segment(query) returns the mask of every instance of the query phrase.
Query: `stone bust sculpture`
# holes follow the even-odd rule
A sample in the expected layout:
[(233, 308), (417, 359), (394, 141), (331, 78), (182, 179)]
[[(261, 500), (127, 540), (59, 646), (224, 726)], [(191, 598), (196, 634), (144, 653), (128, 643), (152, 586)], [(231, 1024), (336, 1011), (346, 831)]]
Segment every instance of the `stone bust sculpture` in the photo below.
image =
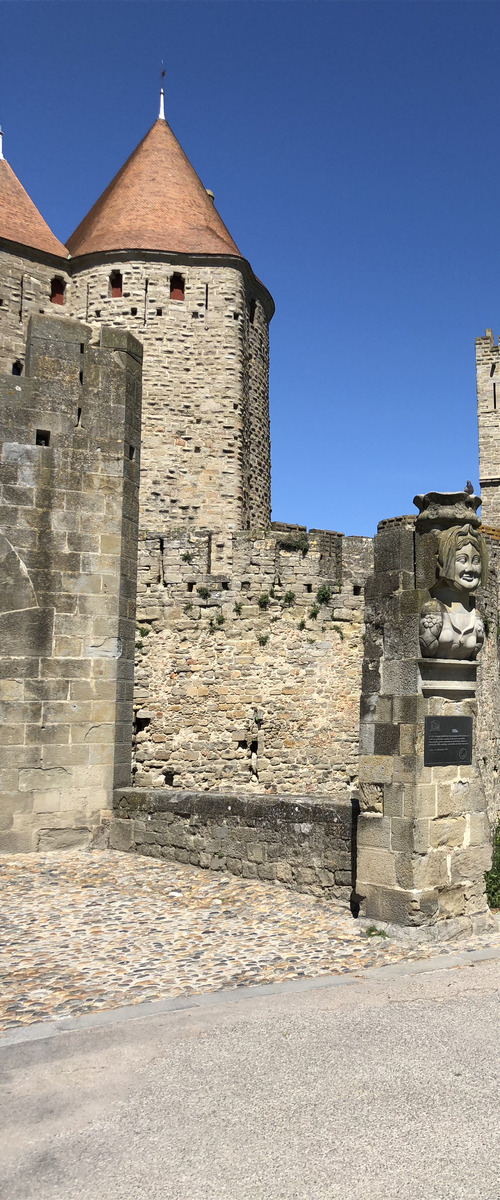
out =
[(463, 660), (475, 660), (484, 642), (484, 625), (475, 608), (474, 594), (480, 583), (486, 583), (488, 564), (486, 544), (481, 534), (470, 523), (462, 526), (453, 526), (439, 533), (437, 558), (438, 568), (438, 581), (431, 590), (431, 598), (422, 608), (420, 619), (420, 644), (422, 657)]

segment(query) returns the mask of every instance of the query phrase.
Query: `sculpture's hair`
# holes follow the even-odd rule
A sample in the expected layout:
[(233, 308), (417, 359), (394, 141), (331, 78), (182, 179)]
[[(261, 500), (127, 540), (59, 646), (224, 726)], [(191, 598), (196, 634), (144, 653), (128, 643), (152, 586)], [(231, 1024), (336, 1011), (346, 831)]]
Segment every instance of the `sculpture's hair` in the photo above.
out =
[(487, 583), (488, 575), (488, 554), (485, 539), (472, 525), (468, 524), (462, 526), (454, 526), (439, 533), (437, 558), (440, 577), (452, 581), (455, 573), (455, 560), (457, 552), (467, 544), (471, 544), (479, 555), (481, 566), (481, 582), (483, 586)]

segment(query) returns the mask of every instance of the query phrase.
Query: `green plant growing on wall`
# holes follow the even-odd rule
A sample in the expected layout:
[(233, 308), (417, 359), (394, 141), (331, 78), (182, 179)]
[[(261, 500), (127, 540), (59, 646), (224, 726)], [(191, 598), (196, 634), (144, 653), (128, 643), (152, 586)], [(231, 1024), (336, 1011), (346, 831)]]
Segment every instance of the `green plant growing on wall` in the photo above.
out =
[(335, 623), (332, 627), (333, 631), (337, 633), (342, 641), (344, 640), (344, 634), (342, 629), (340, 625), (336, 624)]
[(306, 624), (305, 619), (302, 618), (298, 624), (298, 629), (302, 631), (306, 628)]
[(196, 589), (198, 594), (202, 599), (207, 600), (210, 595), (209, 589), (205, 586), (200, 586)]
[(284, 595), (282, 601), (283, 607), (291, 607), (295, 600), (295, 593), (292, 591), (287, 591)]
[(309, 617), (314, 620), (316, 620), (318, 616), (320, 609), (319, 610), (319, 605), (315, 603), (311, 608), (309, 612)]
[(274, 616), (270, 618), (270, 623), (276, 623), (280, 619), (279, 615), (274, 615)]
[(494, 832), (492, 864), (490, 871), (485, 874), (486, 895), (490, 908), (500, 908), (500, 821), (499, 821)]
[(225, 617), (222, 611), (218, 611), (216, 615), (216, 622), (218, 626), (222, 626), (225, 622)]
[(234, 605), (234, 611), (237, 616), (241, 615), (242, 610), (243, 606), (241, 602), (235, 602)]
[(269, 604), (270, 597), (268, 593), (264, 593), (259, 596), (258, 601), (258, 605), (261, 610), (266, 610)]
[(303, 556), (305, 556), (309, 549), (309, 542), (306, 533), (299, 533), (297, 534), (287, 535), (278, 539), (277, 544), (278, 548), (282, 550), (292, 551), (297, 550), (301, 551)]
[(311, 645), (314, 644), (315, 644), (315, 639), (312, 637), (308, 637), (307, 639), (307, 643)]
[(268, 640), (268, 635), (266, 634), (262, 634), (258, 636), (258, 641), (259, 645), (263, 647), (267, 644)]
[(193, 559), (193, 555), (191, 552), (187, 551), (183, 553), (181, 561), (188, 563), (192, 563)]
[(331, 598), (331, 590), (326, 584), (322, 584), (319, 588), (316, 594), (316, 599), (319, 605), (328, 604)]
[(490, 620), (489, 618), (486, 614), (483, 618), (483, 624), (486, 638), (487, 637), (489, 637), (490, 631)]
[(191, 601), (188, 601), (185, 605), (183, 611), (187, 614), (191, 612), (193, 608), (193, 605)]

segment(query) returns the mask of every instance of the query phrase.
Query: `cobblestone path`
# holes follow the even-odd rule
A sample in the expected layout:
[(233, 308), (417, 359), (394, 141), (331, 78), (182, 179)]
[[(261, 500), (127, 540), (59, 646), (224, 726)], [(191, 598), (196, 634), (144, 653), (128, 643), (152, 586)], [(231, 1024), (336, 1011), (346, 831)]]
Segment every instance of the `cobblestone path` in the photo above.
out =
[[(346, 972), (456, 950), (457, 943), (407, 950), (393, 944), (389, 938), (368, 937), (346, 909), (268, 884), (112, 851), (72, 852), (4, 856), (0, 861), (0, 878), (2, 886), (0, 949), (0, 1029), (4, 1030), (39, 1021), (198, 992)], [(500, 933), (460, 944), (460, 950), (500, 941)]]

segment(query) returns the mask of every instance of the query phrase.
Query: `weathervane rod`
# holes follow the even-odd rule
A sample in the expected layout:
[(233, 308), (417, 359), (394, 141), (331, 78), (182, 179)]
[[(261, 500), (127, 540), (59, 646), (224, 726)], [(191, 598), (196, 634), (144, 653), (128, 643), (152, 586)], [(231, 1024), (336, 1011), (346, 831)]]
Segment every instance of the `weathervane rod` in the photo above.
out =
[(165, 120), (164, 103), (164, 97), (163, 80), (165, 76), (165, 72), (163, 60), (162, 61), (162, 68), (160, 78), (160, 100), (159, 119)]

